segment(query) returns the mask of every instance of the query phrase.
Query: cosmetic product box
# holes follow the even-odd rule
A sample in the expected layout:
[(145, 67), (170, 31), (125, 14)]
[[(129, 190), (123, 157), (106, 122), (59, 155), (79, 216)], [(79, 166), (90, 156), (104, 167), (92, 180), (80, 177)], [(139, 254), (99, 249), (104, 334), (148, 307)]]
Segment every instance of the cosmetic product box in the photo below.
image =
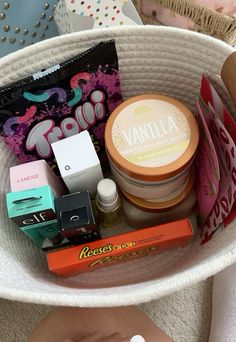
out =
[(62, 246), (67, 246), (69, 245), (69, 241), (63, 241), (63, 243), (62, 244), (62, 239), (60, 235), (57, 223), (57, 220), (50, 220), (52, 221), (47, 221), (45, 222), (27, 226), (25, 227), (20, 227), (20, 230), (32, 240), (37, 247), (45, 251), (46, 251), (57, 248), (59, 246), (64, 245)]
[(132, 0), (95, 1), (95, 0), (78, 1), (64, 0), (60, 0), (55, 10), (54, 17), (56, 23), (60, 34), (70, 33), (72, 32), (103, 28), (112, 26), (135, 25), (142, 25), (142, 22)]
[(99, 159), (90, 136), (87, 130), (80, 133), (62, 140), (56, 142), (51, 144), (60, 172), (62, 177), (70, 193), (80, 192), (88, 190), (91, 195), (95, 195), (98, 182), (103, 179), (103, 175)]
[(139, 257), (154, 253), (157, 253), (178, 247), (183, 247), (193, 238), (193, 229), (189, 219), (183, 219), (181, 220), (153, 227), (118, 235), (97, 241), (53, 252), (49, 252), (47, 255), (48, 266), (50, 271), (60, 276), (65, 277), (73, 276), (80, 273), (92, 271), (101, 267), (112, 265)]
[[(56, 247), (57, 245), (61, 246), (62, 239), (61, 239), (56, 217), (54, 202), (54, 194), (52, 190), (48, 185), (34, 189), (7, 193), (6, 198), (7, 209), (9, 218), (15, 222), (22, 232), (23, 232), (40, 248), (44, 249), (44, 245), (46, 242), (46, 246), (45, 250), (49, 250)], [(69, 245), (64, 243), (62, 246)]]
[[(71, 194), (55, 199), (55, 206), (57, 217), (59, 229), (63, 237), (66, 238), (75, 244), (81, 243), (81, 241), (88, 242), (101, 238), (97, 229), (97, 225), (95, 219), (92, 205), (89, 192), (85, 191), (76, 193)], [(84, 237), (84, 241), (80, 239)]]
[(7, 207), (9, 218), (15, 222), (19, 227), (24, 227), (37, 224), (42, 223), (56, 219), (56, 216), (54, 202), (54, 194), (49, 186), (45, 186), (37, 188), (16, 192), (7, 193), (6, 197)]
[(50, 186), (54, 193), (56, 197), (64, 195), (67, 191), (66, 187), (62, 182), (51, 169), (46, 161), (42, 159), (43, 160), (38, 160), (14, 166), (10, 168), (10, 183), (12, 192), (16, 192), (25, 190), (38, 188), (46, 185)]

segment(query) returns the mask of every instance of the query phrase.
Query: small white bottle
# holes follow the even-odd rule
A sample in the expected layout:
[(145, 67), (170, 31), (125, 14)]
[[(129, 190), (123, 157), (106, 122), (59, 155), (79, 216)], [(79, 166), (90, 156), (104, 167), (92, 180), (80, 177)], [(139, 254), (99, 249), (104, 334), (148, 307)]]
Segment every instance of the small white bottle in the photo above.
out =
[(110, 179), (106, 178), (100, 181), (97, 186), (96, 207), (97, 215), (97, 219), (99, 228), (108, 228), (112, 227), (118, 223), (122, 219), (121, 210), (121, 205), (120, 198), (118, 194), (116, 185), (114, 181)]

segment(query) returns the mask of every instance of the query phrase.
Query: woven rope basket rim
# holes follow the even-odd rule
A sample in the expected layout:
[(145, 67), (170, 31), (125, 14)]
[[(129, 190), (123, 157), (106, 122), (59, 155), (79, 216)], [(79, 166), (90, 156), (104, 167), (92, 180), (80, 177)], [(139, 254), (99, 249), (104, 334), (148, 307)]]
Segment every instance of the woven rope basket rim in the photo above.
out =
[[(180, 273), (182, 277), (177, 273), (162, 279), (158, 284), (156, 279), (142, 283), (102, 289), (105, 292), (101, 295), (101, 289), (92, 289), (88, 291), (81, 290), (80, 294), (67, 293), (62, 284), (56, 284), (55, 287), (64, 289), (63, 293), (44, 292), (39, 290), (31, 291), (21, 289), (14, 284), (10, 287), (4, 287), (0, 285), (0, 296), (7, 299), (38, 303), (57, 305), (65, 305), (87, 307), (97, 307), (126, 305), (130, 305), (149, 301), (165, 295), (184, 287), (189, 286), (214, 274), (235, 262), (236, 262), (236, 242), (232, 240), (225, 249), (216, 255), (209, 257), (200, 263)], [(0, 59), (0, 70), (7, 68), (12, 64), (22, 63), (19, 67), (27, 67), (24, 62), (24, 57), (32, 56), (36, 63), (40, 54), (50, 48), (55, 60), (53, 52), (57, 47), (62, 46), (69, 40), (70, 44), (80, 44), (82, 41), (90, 44), (97, 40), (116, 38), (130, 40), (134, 36), (138, 37), (143, 34), (143, 36), (155, 35), (155, 37), (160, 33), (164, 36), (174, 36), (177, 42), (184, 38), (189, 41), (195, 40), (197, 44), (202, 47), (213, 46), (223, 51), (225, 56), (234, 51), (231, 47), (220, 41), (214, 39), (210, 37), (193, 32), (174, 28), (149, 26), (129, 27), (102, 29), (70, 34), (50, 39), (26, 48)]]
[[(166, 8), (184, 17), (188, 18), (192, 20), (194, 24), (194, 30), (198, 32), (202, 32), (223, 40), (228, 43), (232, 45), (236, 43), (236, 18), (225, 15), (201, 5), (195, 3), (190, 0), (150, 0), (154, 2), (153, 3), (161, 5)], [(142, 4), (143, 0), (135, 0), (136, 6), (145, 24), (160, 24), (159, 21), (152, 16), (148, 16), (144, 14), (142, 8)]]

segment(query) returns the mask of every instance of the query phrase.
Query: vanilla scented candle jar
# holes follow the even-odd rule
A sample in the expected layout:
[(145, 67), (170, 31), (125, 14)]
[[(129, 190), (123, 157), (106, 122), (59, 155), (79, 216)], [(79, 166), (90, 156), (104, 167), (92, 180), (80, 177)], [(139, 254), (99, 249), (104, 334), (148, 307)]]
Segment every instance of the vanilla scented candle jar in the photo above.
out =
[(199, 140), (199, 131), (197, 123), (193, 115), (188, 108), (178, 101), (170, 97), (156, 94), (147, 94), (131, 98), (117, 107), (110, 117), (107, 123), (105, 133), (105, 138), (106, 148), (112, 172), (115, 180), (121, 189), (132, 195), (147, 200), (162, 201), (169, 201), (179, 196), (185, 189), (189, 181), (189, 174), (192, 163), (193, 163)]

